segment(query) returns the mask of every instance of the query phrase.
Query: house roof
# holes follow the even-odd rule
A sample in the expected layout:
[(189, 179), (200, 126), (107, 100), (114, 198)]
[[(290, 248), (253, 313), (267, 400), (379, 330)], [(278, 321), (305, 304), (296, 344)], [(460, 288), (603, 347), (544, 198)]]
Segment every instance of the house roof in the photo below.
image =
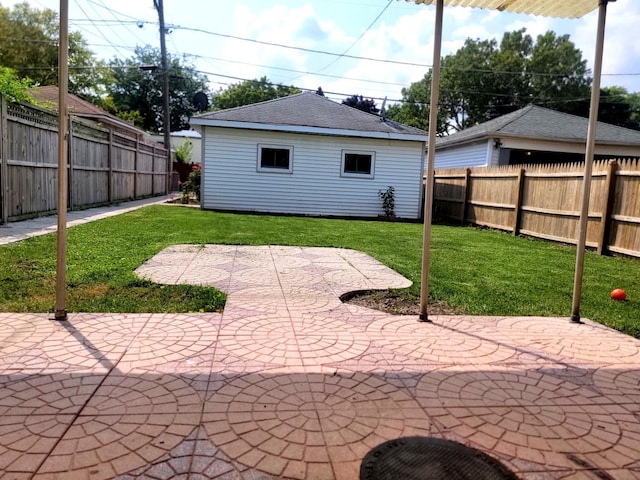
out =
[[(441, 148), (471, 141), (494, 137), (516, 137), (567, 142), (586, 142), (589, 119), (556, 111), (534, 105), (530, 105), (519, 110), (513, 112), (455, 133), (437, 140), (437, 147)], [(597, 121), (596, 134), (596, 143), (633, 146), (640, 145), (640, 131), (628, 129)]]
[[(91, 103), (73, 94), (67, 93), (67, 109), (70, 114), (99, 120), (133, 132), (139, 136), (146, 136), (147, 133), (131, 124)], [(58, 112), (59, 91), (57, 86), (53, 85), (36, 87), (30, 90), (29, 94), (36, 100), (44, 107)]]
[(194, 130), (180, 130), (182, 131), (178, 131), (172, 132), (171, 131), (170, 136), (175, 137), (184, 137), (200, 139), (202, 135)]
[(301, 132), (309, 133), (380, 137), (385, 138), (403, 138), (426, 141), (427, 132), (417, 128), (382, 119), (380, 116), (368, 113), (333, 101), (323, 96), (310, 92), (304, 92), (259, 103), (197, 115), (190, 120), (191, 125), (198, 125)]

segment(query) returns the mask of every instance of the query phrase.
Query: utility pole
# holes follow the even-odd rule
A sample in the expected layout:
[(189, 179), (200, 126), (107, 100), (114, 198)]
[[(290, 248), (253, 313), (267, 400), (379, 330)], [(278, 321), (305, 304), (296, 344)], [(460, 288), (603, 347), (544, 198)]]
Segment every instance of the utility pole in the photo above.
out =
[(171, 169), (170, 123), (169, 85), (169, 71), (167, 59), (166, 44), (166, 30), (164, 18), (164, 13), (163, 0), (154, 0), (154, 6), (158, 12), (161, 54), (162, 82), (163, 112), (163, 126), (164, 146), (167, 152), (167, 165), (166, 194), (169, 190), (169, 180)]

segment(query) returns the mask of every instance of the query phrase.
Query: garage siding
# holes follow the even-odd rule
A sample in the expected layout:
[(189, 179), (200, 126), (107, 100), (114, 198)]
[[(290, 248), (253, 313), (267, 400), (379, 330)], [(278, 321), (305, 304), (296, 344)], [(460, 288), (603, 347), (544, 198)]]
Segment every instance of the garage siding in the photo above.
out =
[[(378, 192), (390, 185), (395, 188), (395, 212), (398, 217), (415, 219), (419, 217), (420, 211), (423, 142), (342, 137), (210, 127), (204, 127), (202, 205), (206, 209), (322, 215), (373, 217), (383, 214), (382, 205)], [(293, 146), (292, 173), (257, 172), (258, 144)], [(375, 152), (374, 178), (341, 177), (342, 149)]]
[(485, 141), (476, 143), (444, 149), (436, 150), (435, 157), (435, 168), (451, 168), (481, 166), (487, 166), (487, 160), (488, 142)]

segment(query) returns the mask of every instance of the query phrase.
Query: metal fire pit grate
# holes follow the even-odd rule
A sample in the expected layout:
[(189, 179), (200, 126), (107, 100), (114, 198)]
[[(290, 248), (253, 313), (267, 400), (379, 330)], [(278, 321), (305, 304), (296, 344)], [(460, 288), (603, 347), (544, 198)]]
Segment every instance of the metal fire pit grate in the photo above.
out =
[(360, 480), (461, 480), (465, 479), (476, 480), (517, 480), (516, 476), (496, 460), (482, 452), (452, 441), (428, 437), (404, 437), (382, 443), (370, 451), (363, 459), (360, 470)]

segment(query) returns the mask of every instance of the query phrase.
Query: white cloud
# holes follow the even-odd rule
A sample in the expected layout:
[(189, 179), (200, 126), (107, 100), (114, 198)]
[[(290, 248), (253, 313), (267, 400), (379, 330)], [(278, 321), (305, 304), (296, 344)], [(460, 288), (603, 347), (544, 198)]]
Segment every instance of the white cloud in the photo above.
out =
[[(626, 86), (630, 91), (640, 91), (640, 76), (623, 76), (610, 74), (624, 74), (640, 72), (640, 44), (633, 39), (633, 34), (640, 24), (640, 3), (635, 0), (619, 0), (608, 5), (608, 10), (603, 57), (603, 86), (618, 85)], [(573, 39), (577, 46), (582, 50), (584, 58), (588, 60), (588, 64), (592, 69), (595, 52), (595, 42), (597, 23), (597, 13), (594, 12), (578, 22)]]
[[(337, 57), (240, 41), (176, 28), (168, 38), (169, 52), (221, 58), (245, 63), (190, 57), (201, 70), (242, 78), (255, 78), (265, 75), (274, 81), (314, 89), (321, 85), (325, 90), (379, 97), (399, 98), (401, 87), (422, 78), (429, 67), (416, 67), (348, 58), (341, 58), (328, 67)], [(348, 49), (385, 4), (309, 0), (304, 3), (294, 0), (267, 2), (263, 0), (237, 0), (233, 2), (212, 2), (208, 0), (189, 0), (188, 5), (177, 2), (165, 2), (167, 23), (263, 41), (338, 53)], [(593, 58), (596, 12), (577, 20), (561, 20), (510, 14), (489, 10), (455, 7), (445, 9), (442, 55), (453, 53), (462, 46), (466, 38), (501, 39), (504, 32), (524, 28), (534, 37), (550, 29), (559, 34), (569, 34), (590, 64)], [(430, 6), (394, 1), (382, 17), (349, 51), (349, 55), (432, 65), (435, 8)], [(604, 66), (605, 73), (628, 73), (640, 69), (640, 43), (632, 40), (632, 34), (640, 23), (640, 2), (636, 0), (620, 0), (609, 4)], [(157, 26), (147, 24), (140, 30), (134, 24), (96, 28), (86, 23), (81, 31), (101, 59), (129, 53), (135, 44), (159, 46)], [(113, 10), (144, 21), (155, 22), (158, 18), (151, 1), (112, 0), (103, 3)], [(640, 76), (604, 76), (604, 84), (622, 84), (632, 91), (640, 91)], [(93, 2), (79, 2), (87, 14), (94, 19), (114, 19), (113, 15)], [(30, 0), (32, 7), (59, 9), (59, 0)], [(336, 75), (343, 78), (310, 75), (267, 68), (259, 65)], [(113, 44), (129, 47), (119, 51), (94, 45), (108, 43), (97, 31), (101, 30)], [(72, 20), (85, 18), (75, 1), (70, 3)], [(210, 76), (213, 82), (231, 83), (238, 80)], [(2, 0), (3, 6), (11, 6), (19, 0)], [(397, 83), (402, 85), (387, 85), (375, 82)]]

